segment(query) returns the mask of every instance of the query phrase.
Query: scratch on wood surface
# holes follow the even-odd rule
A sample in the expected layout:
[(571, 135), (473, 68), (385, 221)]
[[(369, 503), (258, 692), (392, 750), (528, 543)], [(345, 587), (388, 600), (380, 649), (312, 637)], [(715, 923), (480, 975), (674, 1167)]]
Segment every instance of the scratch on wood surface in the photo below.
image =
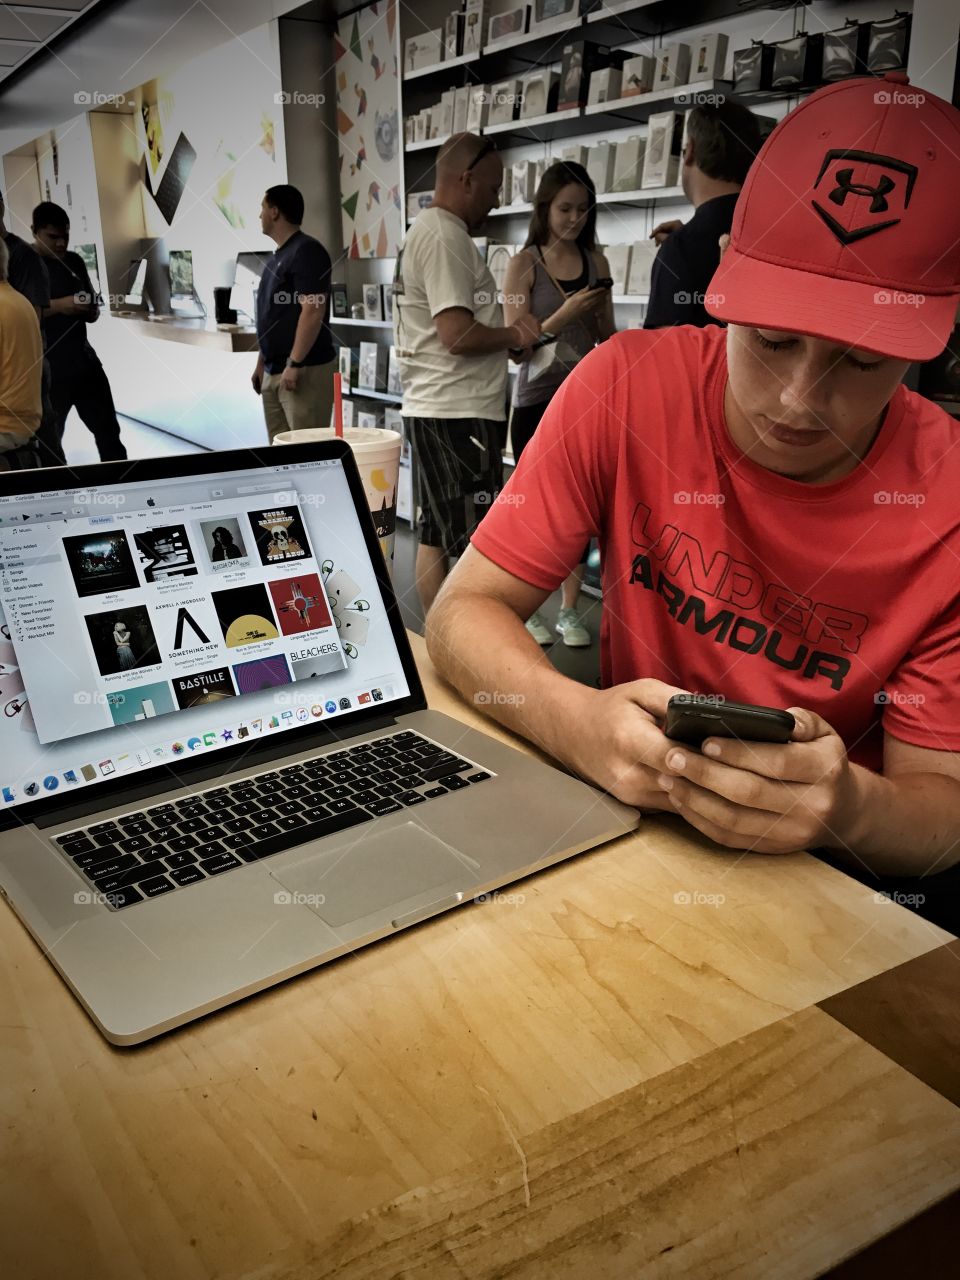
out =
[(529, 1184), (527, 1159), (524, 1151), (508, 1121), (506, 1116), (499, 1104), (483, 1086), (475, 1084), (476, 1089), (485, 1096), (496, 1110), (504, 1128), (521, 1161), (521, 1171), (523, 1183), (525, 1203), (526, 1208), (530, 1208), (531, 1200)]

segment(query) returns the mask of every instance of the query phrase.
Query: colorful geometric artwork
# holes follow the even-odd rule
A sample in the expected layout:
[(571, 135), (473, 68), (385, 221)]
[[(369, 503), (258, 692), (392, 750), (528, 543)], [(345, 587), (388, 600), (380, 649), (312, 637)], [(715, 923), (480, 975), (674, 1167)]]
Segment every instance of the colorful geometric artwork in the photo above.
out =
[(392, 257), (398, 253), (403, 231), (400, 197), (402, 145), (400, 127), (397, 39), (397, 0), (380, 0), (341, 20), (334, 41), (337, 64), (337, 125), (339, 138), (343, 239), (352, 257)]

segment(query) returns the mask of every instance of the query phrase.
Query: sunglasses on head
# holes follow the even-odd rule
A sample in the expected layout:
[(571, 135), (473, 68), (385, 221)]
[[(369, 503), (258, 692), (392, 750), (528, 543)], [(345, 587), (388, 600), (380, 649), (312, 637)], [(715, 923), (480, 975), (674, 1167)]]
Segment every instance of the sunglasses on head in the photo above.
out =
[(497, 150), (496, 144), (494, 140), (488, 138), (472, 160), (467, 166), (465, 172), (469, 172), (483, 159), (489, 154)]

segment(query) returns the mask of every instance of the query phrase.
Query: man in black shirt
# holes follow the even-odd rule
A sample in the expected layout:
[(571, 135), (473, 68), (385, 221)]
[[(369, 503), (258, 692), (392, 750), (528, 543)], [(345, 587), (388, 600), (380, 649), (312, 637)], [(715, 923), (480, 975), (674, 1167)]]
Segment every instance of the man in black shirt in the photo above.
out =
[(280, 184), (267, 190), (261, 208), (261, 228), (278, 246), (265, 265), (257, 294), (257, 329), (260, 354), (252, 380), (254, 391), (262, 396), (267, 429), (271, 441), (280, 432), (302, 428), (329, 427), (333, 400), (334, 346), (328, 326), (331, 260), (323, 244), (301, 231), (305, 200), (295, 187)]
[(127, 458), (108, 380), (96, 353), (87, 340), (86, 326), (98, 320), (99, 306), (83, 259), (68, 250), (70, 226), (66, 210), (51, 202), (43, 202), (34, 209), (32, 221), (35, 248), (44, 261), (50, 278), (50, 301), (42, 317), (52, 381), (53, 422), (49, 428), (45, 419), (37, 436), (43, 465), (65, 465), (62, 441), (66, 420), (71, 409), (75, 406), (82, 420), (94, 436), (101, 461)]
[(704, 296), (720, 260), (719, 237), (730, 232), (737, 197), (761, 142), (757, 120), (747, 108), (729, 99), (715, 105), (698, 105), (689, 112), (680, 178), (685, 196), (695, 207), (694, 217), (685, 224), (679, 221), (661, 223), (652, 234), (659, 241), (666, 234), (653, 265), (650, 297), (643, 327), (655, 328), (687, 324), (701, 326), (716, 323), (704, 307)]

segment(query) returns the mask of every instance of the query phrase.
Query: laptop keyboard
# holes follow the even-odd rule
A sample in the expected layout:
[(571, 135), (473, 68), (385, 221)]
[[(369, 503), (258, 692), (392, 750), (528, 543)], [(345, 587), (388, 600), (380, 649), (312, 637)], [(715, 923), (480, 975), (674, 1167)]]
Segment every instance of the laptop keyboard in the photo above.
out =
[(54, 837), (56, 842), (110, 908), (120, 909), (191, 885), (308, 842), (438, 798), (490, 778), (490, 773), (412, 731), (406, 731), (206, 790), (173, 802), (154, 805)]

